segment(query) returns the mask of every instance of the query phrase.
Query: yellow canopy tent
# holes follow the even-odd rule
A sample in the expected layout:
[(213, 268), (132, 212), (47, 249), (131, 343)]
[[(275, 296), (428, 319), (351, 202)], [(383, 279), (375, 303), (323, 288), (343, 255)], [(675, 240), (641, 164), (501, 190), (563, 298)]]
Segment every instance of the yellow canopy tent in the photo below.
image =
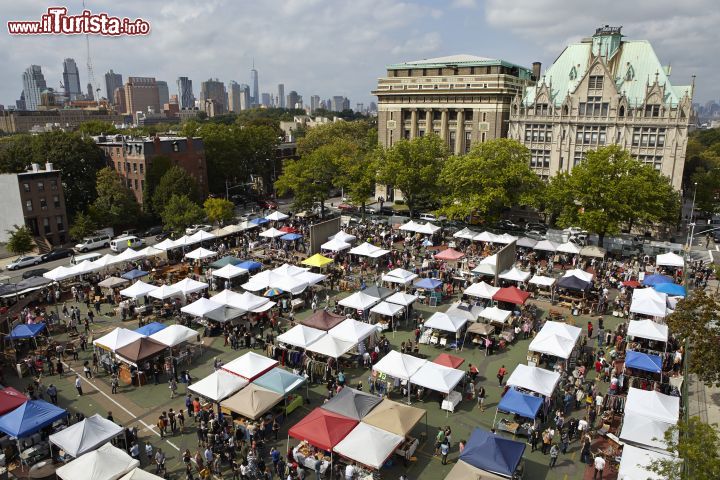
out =
[(301, 262), (304, 266), (305, 265), (312, 267), (317, 267), (319, 268), (324, 266), (333, 262), (333, 260), (322, 255), (318, 253), (310, 257), (309, 257)]

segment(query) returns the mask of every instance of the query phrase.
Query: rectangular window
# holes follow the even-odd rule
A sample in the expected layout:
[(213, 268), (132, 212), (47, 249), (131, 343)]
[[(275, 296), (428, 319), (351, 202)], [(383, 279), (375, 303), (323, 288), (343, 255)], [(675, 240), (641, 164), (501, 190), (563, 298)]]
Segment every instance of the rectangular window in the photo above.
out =
[(49, 218), (43, 218), (43, 226), (44, 234), (47, 235), (51, 233), (50, 220)]
[(40, 201), (40, 207), (43, 211), (47, 210), (47, 202), (45, 198), (41, 198)]
[(465, 143), (464, 150), (466, 154), (470, 151), (472, 143), (472, 133), (470, 132), (465, 132)]
[(144, 172), (144, 165), (145, 164), (141, 163), (139, 165), (139, 170), (140, 174), (143, 174)]
[(606, 142), (606, 126), (577, 126), (576, 143), (590, 145), (604, 145)]
[(645, 164), (652, 166), (656, 170), (660, 171), (662, 168), (663, 157), (656, 155), (636, 155), (635, 158), (639, 161)]
[(56, 191), (57, 189), (57, 180), (50, 180), (51, 190)]
[(60, 201), (59, 196), (55, 195), (54, 197), (53, 195), (53, 203), (55, 208), (60, 208)]
[(575, 152), (573, 160), (573, 166), (576, 166), (584, 160), (585, 156), (586, 155), (582, 152)]
[(26, 192), (30, 192), (30, 184), (28, 183), (23, 183), (23, 190)]
[(534, 168), (550, 168), (550, 150), (540, 150), (532, 149), (531, 154), (530, 166)]
[(593, 75), (589, 77), (589, 89), (592, 90), (601, 90), (603, 86), (603, 78), (605, 78), (601, 75), (597, 76)]
[(144, 191), (144, 180), (142, 180), (140, 181), (141, 189), (142, 190)]
[(134, 189), (137, 190), (138, 188), (138, 179), (134, 179)]
[(525, 142), (531, 142), (529, 141), (535, 142), (548, 143), (552, 141), (552, 125), (546, 124), (531, 124), (525, 126)]
[(61, 232), (65, 230), (64, 221), (64, 220), (63, 216), (60, 215), (56, 217), (57, 229)]
[(632, 146), (649, 147), (665, 147), (666, 129), (664, 128), (642, 127), (642, 128), (633, 128), (633, 139)]
[(32, 200), (26, 200), (25, 207), (26, 205), (26, 211), (31, 212), (33, 211), (33, 205)]
[(37, 182), (37, 186), (38, 190), (39, 191), (43, 192), (44, 190), (44, 182)]

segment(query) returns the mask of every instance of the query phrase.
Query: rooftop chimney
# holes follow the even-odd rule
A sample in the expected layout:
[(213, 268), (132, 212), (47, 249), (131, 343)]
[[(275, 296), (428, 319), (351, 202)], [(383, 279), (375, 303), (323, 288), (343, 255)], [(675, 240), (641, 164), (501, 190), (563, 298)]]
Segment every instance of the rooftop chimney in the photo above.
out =
[(39, 164), (37, 163), (32, 163), (31, 168), (32, 168), (32, 172), (36, 173), (39, 172)]
[(46, 162), (45, 167), (46, 171), (50, 172), (53, 171), (53, 163), (49, 162)]
[(532, 74), (534, 78), (535, 81), (539, 80), (541, 71), (541, 62), (533, 62), (532, 65)]

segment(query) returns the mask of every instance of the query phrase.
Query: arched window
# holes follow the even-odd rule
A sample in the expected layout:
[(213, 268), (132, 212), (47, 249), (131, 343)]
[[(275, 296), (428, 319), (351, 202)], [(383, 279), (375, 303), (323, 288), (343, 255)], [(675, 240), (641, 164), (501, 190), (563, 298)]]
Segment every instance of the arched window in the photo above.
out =
[(625, 109), (624, 105), (622, 106), (620, 106), (618, 116), (620, 117), (624, 117), (625, 115)]

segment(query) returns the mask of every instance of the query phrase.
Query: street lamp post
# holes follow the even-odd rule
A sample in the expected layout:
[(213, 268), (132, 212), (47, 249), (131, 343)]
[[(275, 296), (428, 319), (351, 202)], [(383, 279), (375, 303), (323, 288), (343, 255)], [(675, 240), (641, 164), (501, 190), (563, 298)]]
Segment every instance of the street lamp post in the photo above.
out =
[(690, 229), (688, 233), (688, 237), (687, 244), (686, 248), (689, 250), (691, 248), (694, 235), (695, 225), (694, 211), (697, 191), (697, 181), (694, 184), (694, 190), (690, 216), (690, 221), (689, 225)]

